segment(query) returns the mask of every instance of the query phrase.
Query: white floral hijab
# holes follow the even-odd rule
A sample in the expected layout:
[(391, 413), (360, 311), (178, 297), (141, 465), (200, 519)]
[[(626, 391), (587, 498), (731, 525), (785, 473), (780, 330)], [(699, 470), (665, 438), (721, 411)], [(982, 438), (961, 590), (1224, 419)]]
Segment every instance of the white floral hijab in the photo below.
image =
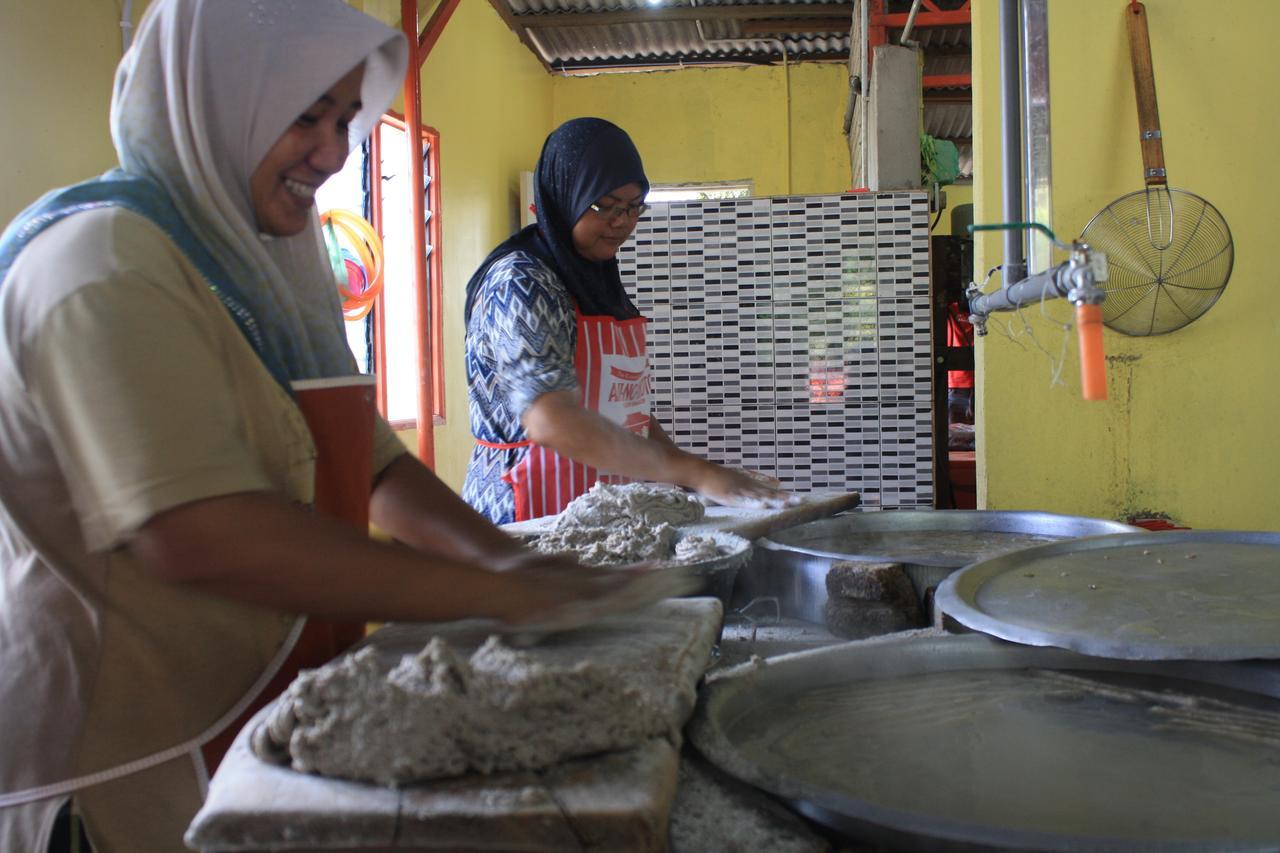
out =
[(363, 62), (362, 109), (349, 127), (353, 149), (367, 137), (403, 82), (409, 54), (404, 35), (337, 0), (155, 0), (145, 15), (131, 47), (117, 70), (111, 113), (111, 134), (124, 170), (160, 182), (184, 218), (233, 279), (274, 353), (300, 378), (351, 374), (357, 370), (343, 334), (340, 304), (314, 210), (311, 227), (292, 237), (259, 235), (250, 196), (250, 177), (265, 155), (295, 119), (350, 70)]

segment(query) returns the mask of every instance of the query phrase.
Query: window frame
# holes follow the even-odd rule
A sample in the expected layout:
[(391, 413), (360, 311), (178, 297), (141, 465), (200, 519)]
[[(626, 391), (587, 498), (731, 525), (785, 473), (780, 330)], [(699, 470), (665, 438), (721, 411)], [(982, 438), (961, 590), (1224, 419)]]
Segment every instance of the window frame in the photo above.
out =
[[(755, 197), (754, 179), (747, 178), (739, 180), (674, 183), (653, 183), (645, 199), (650, 203), (672, 203), (681, 201), (744, 198)], [(654, 198), (665, 194), (667, 198)]]
[[(422, 125), (421, 132), (425, 154), (424, 173), (427, 178), (424, 205), (426, 211), (427, 281), (419, 281), (415, 265), (409, 265), (414, 271), (412, 285), (415, 295), (426, 290), (426, 323), (416, 324), (416, 351), (421, 351), (423, 329), (427, 332), (431, 354), (430, 405), (433, 426), (446, 424), (444, 373), (443, 281), (440, 156), (440, 132), (433, 127)], [(403, 115), (389, 111), (381, 117), (370, 138), (369, 176), (371, 224), (379, 236), (383, 236), (382, 154), (381, 129), (384, 124), (404, 133), (408, 131)], [(385, 418), (387, 411), (385, 319), (384, 297), (380, 293), (375, 301), (374, 320), (374, 363), (377, 376), (377, 406)], [(416, 417), (389, 422), (393, 429), (401, 430), (422, 428)], [(421, 398), (427, 387), (419, 365), (417, 393)]]

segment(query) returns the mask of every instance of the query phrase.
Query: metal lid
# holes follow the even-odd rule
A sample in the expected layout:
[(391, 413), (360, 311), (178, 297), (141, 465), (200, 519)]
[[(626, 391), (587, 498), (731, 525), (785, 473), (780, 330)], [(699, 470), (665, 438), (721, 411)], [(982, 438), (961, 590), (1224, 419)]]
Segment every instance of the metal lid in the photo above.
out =
[(914, 565), (956, 568), (980, 560), (1067, 537), (1082, 537), (1121, 532), (1138, 532), (1138, 528), (1107, 520), (1031, 511), (913, 510), (850, 513), (778, 531), (759, 543), (765, 549), (794, 551), (829, 558), (891, 561)]
[(1071, 649), (1089, 655), (1128, 659), (1238, 660), (1256, 658), (1280, 659), (1280, 534), (1260, 532), (1174, 531), (1118, 534), (1063, 541), (1027, 549), (976, 563), (952, 575), (938, 589), (935, 601), (942, 612), (967, 627), (1017, 643)]

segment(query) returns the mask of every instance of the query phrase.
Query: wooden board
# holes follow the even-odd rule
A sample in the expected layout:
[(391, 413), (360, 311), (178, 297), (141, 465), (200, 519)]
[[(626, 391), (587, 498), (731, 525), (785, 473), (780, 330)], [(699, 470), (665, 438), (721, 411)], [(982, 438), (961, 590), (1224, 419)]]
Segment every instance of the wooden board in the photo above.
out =
[(858, 492), (824, 495), (812, 495), (799, 505), (772, 510), (757, 510), (753, 511), (733, 510), (715, 523), (718, 528), (750, 540), (766, 537), (774, 532), (840, 513), (857, 507), (860, 501)]
[[(305, 774), (259, 761), (248, 748), (249, 732), (271, 709), (270, 705), (243, 729), (211, 782), (208, 798), (187, 832), (187, 844), (205, 851), (307, 850), (594, 851), (665, 851), (666, 830), (677, 779), (679, 748), (661, 737), (628, 750), (568, 761), (542, 772), (472, 775), (395, 789)], [(645, 612), (616, 617), (606, 623), (553, 638), (562, 651), (569, 646), (609, 648), (609, 655), (628, 655), (621, 663), (638, 671), (635, 687), (657, 691), (657, 678), (649, 688), (643, 674), (665, 669), (692, 688), (706, 669), (723, 613), (715, 598), (667, 600)], [(415, 630), (430, 626), (394, 626), (389, 627), (382, 641), (388, 650), (406, 647)], [(692, 702), (677, 701), (672, 709), (677, 730), (692, 711)], [(377, 633), (366, 642), (379, 647)]]

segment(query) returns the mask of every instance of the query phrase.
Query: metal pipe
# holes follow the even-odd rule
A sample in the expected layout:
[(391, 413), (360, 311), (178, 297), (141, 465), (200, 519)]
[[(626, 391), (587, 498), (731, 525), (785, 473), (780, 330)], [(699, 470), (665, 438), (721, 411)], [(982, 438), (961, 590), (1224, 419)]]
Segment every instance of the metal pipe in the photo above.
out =
[(1066, 296), (1070, 288), (1070, 284), (1062, 280), (1060, 274), (1067, 270), (1067, 263), (1054, 268), (1024, 278), (1015, 283), (979, 296), (969, 298), (969, 309), (972, 316), (984, 319), (993, 312), (1012, 310), (1033, 302)]
[(134, 25), (132, 19), (133, 15), (132, 10), (132, 0), (124, 0), (121, 15), (121, 19), (119, 23), (122, 31), (122, 54), (127, 53), (131, 45)]
[(903, 31), (900, 38), (899, 44), (903, 46), (914, 47), (916, 44), (909, 39), (916, 17), (921, 5), (922, 0), (914, 0), (913, 4), (908, 15)]
[(867, 141), (867, 111), (868, 107), (867, 96), (870, 86), (869, 80), (870, 68), (870, 0), (861, 0), (861, 16), (863, 44), (860, 75), (862, 83), (863, 96), (860, 105), (860, 122), (862, 138), (860, 146), (862, 184), (866, 186), (869, 167), (869, 157)]
[[(1019, 37), (1019, 0), (999, 0), (1001, 108), (1003, 218), (1007, 222), (1023, 222), (1021, 156), (1022, 144), (1020, 108)], [(1019, 282), (1027, 275), (1022, 232), (1009, 230), (1005, 235), (1005, 247), (1002, 280), (1006, 283)]]
[[(1046, 0), (1021, 0), (1021, 18), (1023, 86), (1022, 99), (1024, 142), (1025, 197), (1028, 218), (1052, 229), (1050, 110), (1049, 87), (1049, 45)], [(1028, 273), (1044, 270), (1052, 264), (1052, 247), (1047, 237), (1038, 231), (1026, 235), (1026, 257)]]
[(842, 126), (844, 136), (850, 136), (857, 100), (862, 88), (862, 81), (854, 72), (854, 63), (857, 53), (855, 42), (855, 37), (858, 33), (858, 12), (856, 4), (851, 14), (850, 29), (850, 53), (848, 65), (849, 89)]

